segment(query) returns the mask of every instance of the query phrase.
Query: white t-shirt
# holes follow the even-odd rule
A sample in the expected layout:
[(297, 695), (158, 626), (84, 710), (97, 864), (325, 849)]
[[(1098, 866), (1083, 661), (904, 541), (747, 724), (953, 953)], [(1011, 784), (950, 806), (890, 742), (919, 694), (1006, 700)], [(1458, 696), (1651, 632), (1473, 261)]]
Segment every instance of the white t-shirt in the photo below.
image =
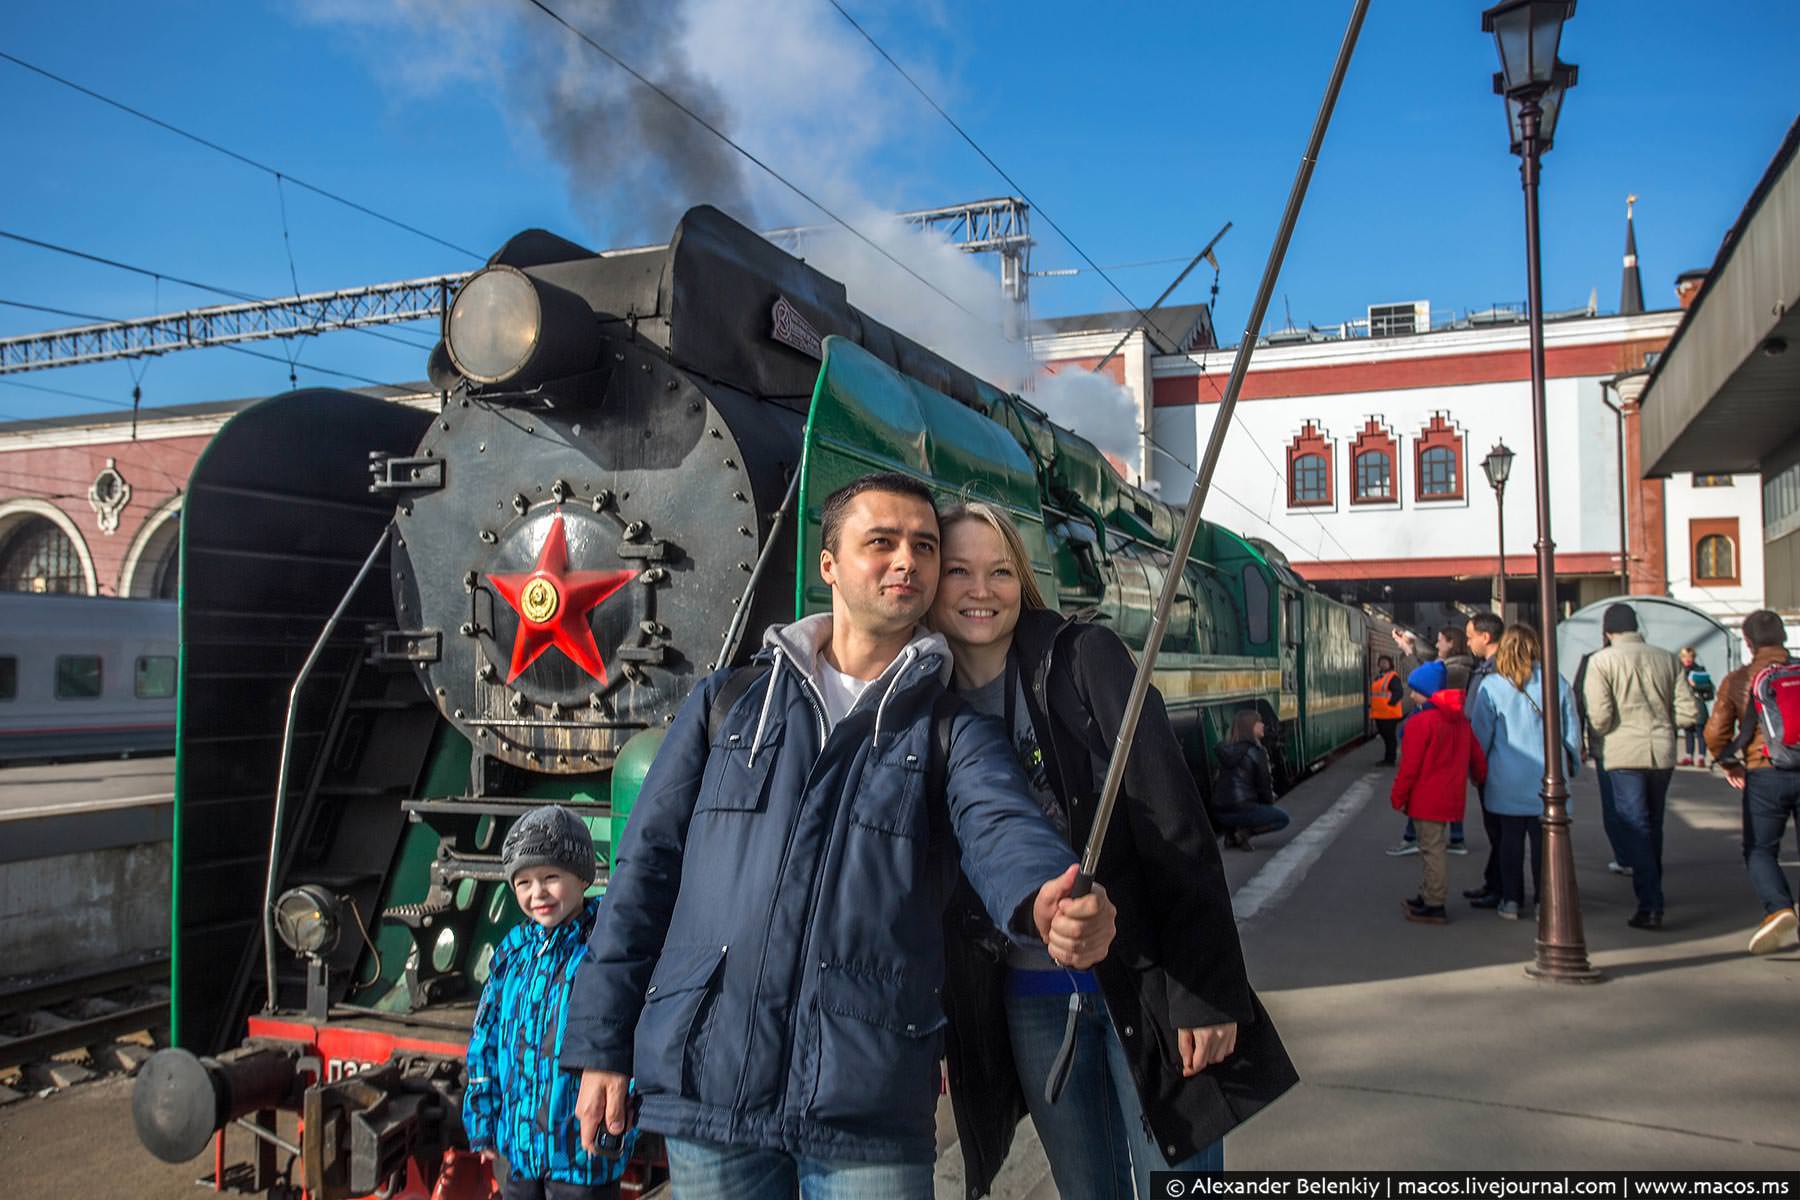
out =
[(825, 712), (828, 725), (833, 727), (850, 712), (860, 697), (873, 681), (860, 679), (843, 673), (832, 667), (821, 657), (817, 664), (819, 668), (819, 688), (825, 707)]

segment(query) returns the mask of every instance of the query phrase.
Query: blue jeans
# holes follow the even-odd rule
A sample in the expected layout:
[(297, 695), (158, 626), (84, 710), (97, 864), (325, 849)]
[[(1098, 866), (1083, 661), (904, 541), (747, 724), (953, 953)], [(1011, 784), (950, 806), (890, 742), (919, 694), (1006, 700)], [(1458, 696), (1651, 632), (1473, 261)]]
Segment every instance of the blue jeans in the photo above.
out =
[(1673, 768), (1658, 769), (1619, 769), (1609, 771), (1620, 836), (1621, 864), (1633, 869), (1632, 881), (1639, 911), (1657, 913), (1665, 911), (1662, 885), (1663, 830), (1667, 794), (1673, 774)]
[(1751, 881), (1763, 905), (1765, 916), (1794, 905), (1794, 898), (1779, 862), (1779, 850), (1787, 823), (1791, 817), (1800, 832), (1800, 774), (1766, 766), (1748, 772), (1743, 793), (1743, 845), (1745, 861)]
[(1134, 1177), (1138, 1196), (1150, 1198), (1150, 1172), (1165, 1170), (1220, 1172), (1225, 1168), (1223, 1139), (1188, 1159), (1170, 1165), (1148, 1134), (1139, 1098), (1122, 1046), (1098, 994), (1082, 995), (1073, 1064), (1067, 1087), (1054, 1107), (1045, 1102), (1043, 1090), (1064, 1033), (1069, 1005), (1068, 995), (1007, 996), (1006, 1007), (1010, 1040), (1030, 1114), (1048, 1160), (1058, 1194), (1066, 1200), (1111, 1200), (1132, 1197)]
[(933, 1200), (933, 1165), (929, 1163), (873, 1163), (823, 1160), (777, 1151), (668, 1137), (666, 1145), (675, 1200), (812, 1200)]
[[(1461, 845), (1465, 842), (1464, 829), (1464, 823), (1460, 821), (1449, 822), (1449, 842), (1453, 845)], [(1410, 843), (1417, 841), (1416, 829), (1411, 817), (1408, 817), (1403, 836), (1403, 841)]]
[(1622, 826), (1614, 800), (1612, 773), (1606, 770), (1600, 758), (1596, 755), (1594, 762), (1598, 782), (1603, 830), (1611, 848), (1613, 860), (1621, 865), (1628, 865), (1621, 834)]

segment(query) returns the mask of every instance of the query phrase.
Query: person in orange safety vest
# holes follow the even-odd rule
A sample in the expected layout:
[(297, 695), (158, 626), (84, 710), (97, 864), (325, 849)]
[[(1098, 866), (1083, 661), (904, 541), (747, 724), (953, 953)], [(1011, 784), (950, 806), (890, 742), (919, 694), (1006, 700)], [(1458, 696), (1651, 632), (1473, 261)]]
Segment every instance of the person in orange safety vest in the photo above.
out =
[(1377, 675), (1369, 687), (1369, 714), (1384, 745), (1384, 755), (1380, 765), (1396, 765), (1397, 730), (1402, 714), (1401, 702), (1404, 692), (1404, 685), (1394, 667), (1393, 660), (1384, 654), (1377, 659)]

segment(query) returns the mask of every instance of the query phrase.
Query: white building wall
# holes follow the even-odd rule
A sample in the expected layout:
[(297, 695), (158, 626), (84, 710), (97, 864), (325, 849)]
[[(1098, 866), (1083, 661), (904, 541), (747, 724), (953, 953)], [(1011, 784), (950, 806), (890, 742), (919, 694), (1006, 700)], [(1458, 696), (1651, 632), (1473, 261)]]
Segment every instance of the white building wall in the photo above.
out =
[[(1731, 475), (1731, 487), (1695, 487), (1692, 474), (1683, 473), (1667, 479), (1664, 489), (1668, 578), (1671, 596), (1704, 610), (1728, 626), (1737, 627), (1748, 613), (1764, 606), (1764, 570), (1760, 474)], [(1736, 519), (1739, 586), (1721, 586), (1695, 583), (1692, 577), (1691, 521), (1712, 518)]]

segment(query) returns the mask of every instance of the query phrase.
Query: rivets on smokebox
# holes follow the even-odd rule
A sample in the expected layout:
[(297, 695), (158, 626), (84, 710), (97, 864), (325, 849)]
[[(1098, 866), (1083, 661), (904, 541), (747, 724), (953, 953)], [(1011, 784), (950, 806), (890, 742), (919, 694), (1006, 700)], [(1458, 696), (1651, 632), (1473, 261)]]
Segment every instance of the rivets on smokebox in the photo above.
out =
[(734, 459), (730, 457), (727, 457), (722, 460), (722, 465), (728, 469), (735, 469), (737, 465)]
[(564, 710), (562, 705), (558, 702), (553, 702), (550, 707), (549, 715), (551, 720), (561, 720), (564, 716)]
[(554, 499), (559, 502), (563, 501), (570, 495), (572, 490), (566, 481), (558, 479), (551, 485), (551, 493)]
[(479, 530), (479, 537), (482, 542), (491, 545), (497, 543), (497, 536), (493, 531), (486, 529)]
[(747, 573), (752, 571), (751, 564), (745, 561), (740, 561), (737, 565), (739, 569)]
[(677, 380), (671, 379), (665, 382), (665, 390), (673, 392), (678, 389), (679, 384)]
[(596, 711), (603, 710), (605, 703), (599, 692), (590, 692), (588, 699), (588, 704), (590, 708)]
[(624, 530), (624, 538), (629, 541), (636, 541), (642, 538), (647, 528), (646, 523), (642, 520), (633, 520), (627, 524)]
[(471, 570), (466, 572), (463, 578), (463, 584), (465, 591), (470, 592), (474, 591), (477, 585), (479, 579), (478, 572)]
[(612, 502), (613, 497), (611, 491), (607, 489), (600, 489), (593, 495), (592, 505), (594, 512), (600, 512), (607, 508)]
[(741, 535), (749, 537), (754, 535), (751, 529), (746, 526), (738, 526), (738, 531)]
[(527, 710), (529, 703), (525, 696), (521, 693), (516, 692), (511, 695), (510, 706), (515, 714), (522, 714)]
[(459, 632), (462, 636), (469, 637), (474, 637), (478, 635), (479, 629), (473, 622), (464, 622), (459, 627)]
[(481, 681), (490, 684), (495, 682), (498, 678), (498, 671), (492, 663), (483, 663), (478, 671), (478, 676)]
[(651, 585), (662, 582), (667, 576), (666, 568), (655, 566), (646, 570), (638, 577), (640, 582), (645, 585)]
[(515, 493), (511, 502), (514, 509), (518, 514), (522, 515), (526, 513), (530, 507), (530, 503), (527, 497), (522, 493)]
[(653, 620), (642, 620), (639, 625), (640, 631), (647, 636), (654, 637), (666, 636), (668, 632), (666, 628)]
[(715, 438), (722, 438), (722, 432), (717, 428), (711, 428), (709, 431), (711, 436)]

